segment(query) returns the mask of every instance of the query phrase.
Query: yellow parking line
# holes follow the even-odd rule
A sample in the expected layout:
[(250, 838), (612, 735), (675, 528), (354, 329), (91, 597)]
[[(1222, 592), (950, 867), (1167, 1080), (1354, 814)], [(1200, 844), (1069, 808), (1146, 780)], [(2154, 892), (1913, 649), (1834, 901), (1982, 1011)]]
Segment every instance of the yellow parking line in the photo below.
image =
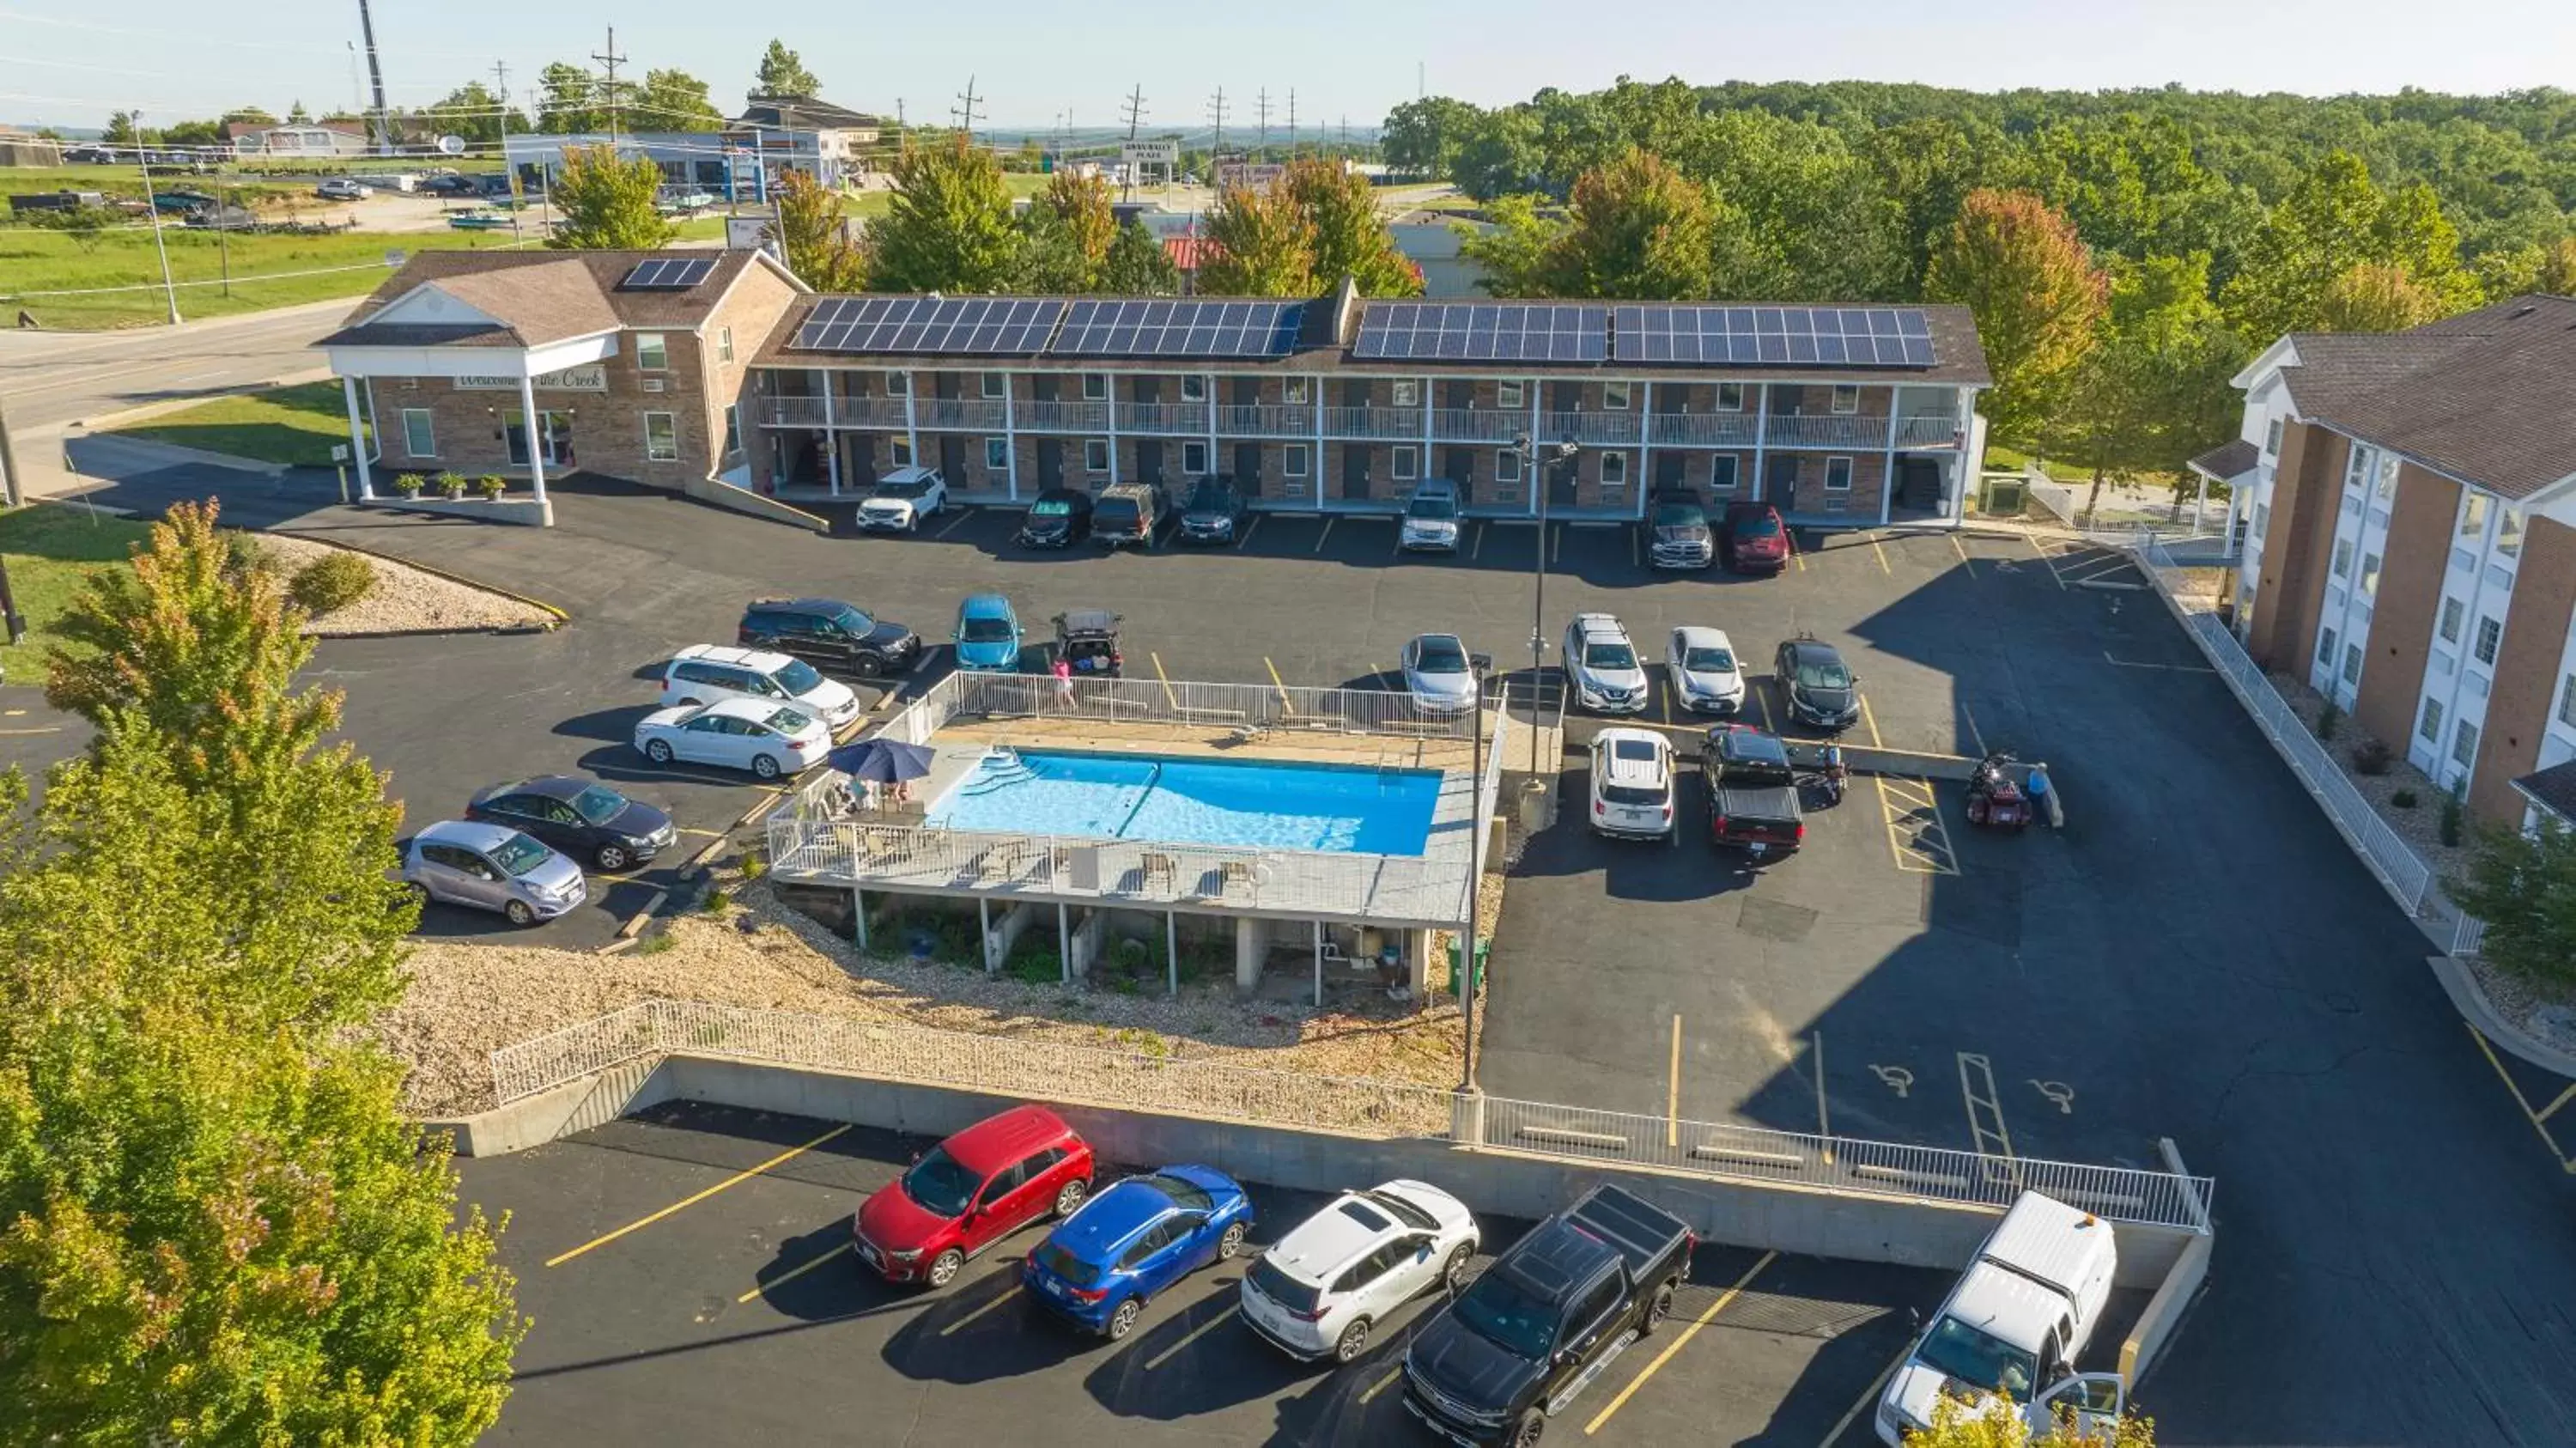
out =
[(2563, 1152), (2546, 1126), (2542, 1115), (2533, 1111), (2528, 1101), (2483, 1034), (2474, 1026), (2464, 1022), (2472, 1037), (2501, 1079), (2554, 1158), (2558, 1159), (2563, 1170), (2576, 1175), (2576, 1160)]
[(1764, 732), (1769, 733), (1776, 733), (1767, 701), (1767, 691), (1756, 688), (1748, 688), (1748, 692), (1753, 699), (1762, 718)]
[(1323, 550), (1327, 539), (1335, 524), (1338, 520), (1337, 516), (1328, 516), (1324, 527), (1314, 547), (1313, 552), (1319, 555)]
[(1584, 1428), (1586, 1436), (1593, 1435), (1650, 1379), (1695, 1336), (1726, 1307), (1731, 1304), (1757, 1274), (1777, 1259), (1777, 1251), (1766, 1251), (1763, 1256), (1705, 1310), (1607, 1404)]
[[(943, 1327), (939, 1335), (944, 1337), (953, 1335), (989, 1313), (1018, 1298), (1018, 1292), (1006, 1286), (1005, 1290), (986, 1303)], [(1002, 1273), (996, 1273), (996, 1277), (1007, 1275), (1009, 1268)]]
[(1677, 1013), (1672, 1017), (1668, 1092), (1667, 1147), (1676, 1147), (1678, 1143), (1678, 1098), (1682, 1035), (1682, 1016)]
[(1804, 550), (1797, 545), (1794, 530), (1784, 526), (1783, 533), (1789, 553), (1797, 569), (1802, 572), (1806, 570), (1803, 555)]
[(1971, 741), (1981, 758), (1988, 752), (1971, 706), (1963, 698), (1959, 706), (1970, 731)]
[(2039, 556), (2062, 591), (2068, 587), (2058, 571), (2054, 560), (2035, 538), (2027, 533), (2023, 533), (2025, 540)]
[(790, 1149), (657, 1212), (592, 1240), (546, 1261), (543, 1266), (552, 1268), (635, 1231), (659, 1221), (720, 1192), (767, 1171), (844, 1134), (852, 1128), (844, 1123), (800, 1146)]
[(1877, 535), (1873, 534), (1869, 536), (1869, 542), (1880, 566), (1885, 574), (1892, 576), (1892, 569), (1884, 552)]
[(1883, 741), (1868, 700), (1865, 695), (1861, 700), (1862, 717), (1868, 728), (1874, 748), (1884, 748)]
[(1553, 566), (1560, 558), (1564, 524), (1558, 524), (1552, 531), (1548, 544), (1549, 563)]
[(738, 1297), (737, 1303), (748, 1303), (769, 1291), (785, 1284), (853, 1250), (853, 1244), (847, 1240), (835, 1247), (766, 1282), (759, 1283)]
[(1967, 572), (1974, 578), (1973, 561), (1965, 551), (1962, 543), (1957, 535), (1953, 533), (1949, 537), (1954, 549)]
[(1168, 1348), (1145, 1363), (1145, 1370), (1157, 1369), (1195, 1341), (1214, 1329), (1238, 1311), (1238, 1304), (1230, 1303), (1221, 1311)]
[(712, 838), (720, 838), (724, 837), (724, 832), (690, 827), (676, 827), (676, 834)]
[(1167, 706), (1177, 710), (1177, 699), (1167, 674), (1159, 659), (1158, 653), (1149, 649), (1149, 657), (1161, 682), (1167, 697)]
[(1363, 1407), (1371, 1402), (1400, 1376), (1402, 1371), (1400, 1363), (1397, 1368), (1391, 1368), (1359, 1396), (1358, 1401)]
[(960, 508), (958, 517), (932, 535), (934, 539), (943, 539), (974, 516), (973, 510)]
[(1477, 528), (1470, 552), (1471, 560), (1479, 558), (1481, 553), (1481, 547), (1487, 532), (1488, 525), (1480, 523)]
[(63, 726), (45, 726), (32, 728), (0, 730), (0, 736), (11, 737), (27, 737), (61, 732)]
[(2576, 1099), (2576, 1084), (2571, 1084), (2548, 1106), (2535, 1113), (2535, 1120), (2545, 1121), (2563, 1107), (2572, 1099)]
[(1878, 1400), (1887, 1382), (1911, 1354), (1913, 1345), (1909, 1342), (1877, 1377), (1866, 1391), (1836, 1422), (1820, 1442), (1820, 1448), (1832, 1448), (1860, 1415)]
[(1267, 514), (1255, 513), (1237, 544), (1238, 549), (1247, 547)]
[(1264, 655), (1264, 663), (1272, 678), (1284, 709), (1289, 703), (1289, 694), (1276, 666), (1268, 657)]

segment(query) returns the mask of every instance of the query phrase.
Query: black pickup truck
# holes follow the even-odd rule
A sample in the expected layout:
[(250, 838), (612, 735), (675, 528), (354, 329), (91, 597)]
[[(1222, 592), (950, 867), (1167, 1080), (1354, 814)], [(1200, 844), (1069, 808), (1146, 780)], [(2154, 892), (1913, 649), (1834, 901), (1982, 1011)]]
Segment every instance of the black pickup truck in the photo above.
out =
[(1797, 851), (1804, 839), (1803, 809), (1794, 763), (1782, 739), (1748, 725), (1725, 725), (1709, 730), (1702, 741), (1702, 775), (1708, 797), (1710, 841), (1717, 847), (1742, 849), (1755, 858)]
[(1528, 1448), (1539, 1441), (1549, 1417), (1559, 1413), (1625, 1349), (1666, 1321), (1677, 1286), (1686, 1279), (1696, 1241), (1686, 1223), (1623, 1188), (1606, 1183), (1532, 1230), (1486, 1268), (1456, 1300), (1415, 1334), (1404, 1359), (1405, 1407), (1438, 1436), (1469, 1448)]

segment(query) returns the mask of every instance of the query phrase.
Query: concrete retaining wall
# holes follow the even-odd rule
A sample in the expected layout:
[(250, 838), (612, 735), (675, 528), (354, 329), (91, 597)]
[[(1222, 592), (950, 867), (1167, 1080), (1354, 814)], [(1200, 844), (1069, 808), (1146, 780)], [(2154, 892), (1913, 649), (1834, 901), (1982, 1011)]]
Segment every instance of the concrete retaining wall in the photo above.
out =
[(763, 495), (710, 479), (688, 481), (681, 490), (688, 497), (739, 512), (820, 533), (829, 533), (831, 525), (828, 520)]
[(552, 498), (541, 502), (532, 496), (509, 496), (488, 500), (476, 496), (454, 499), (424, 494), (414, 499), (378, 489), (375, 505), (411, 511), (463, 517), (478, 521), (526, 526), (553, 526)]

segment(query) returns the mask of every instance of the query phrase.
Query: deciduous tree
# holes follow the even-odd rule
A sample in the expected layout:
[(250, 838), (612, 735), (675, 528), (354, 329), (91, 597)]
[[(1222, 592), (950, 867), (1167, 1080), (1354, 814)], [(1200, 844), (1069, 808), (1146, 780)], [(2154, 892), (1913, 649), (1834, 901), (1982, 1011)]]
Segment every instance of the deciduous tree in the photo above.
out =
[(2036, 436), (2067, 379), (2097, 341), (2095, 328), (2106, 303), (2107, 282), (2066, 218), (2032, 194), (1981, 190), (1966, 197), (1959, 219), (1933, 252), (1926, 280), (1926, 293), (1934, 300), (1966, 304), (1972, 311), (1996, 386), (1982, 403), (1997, 436), (2025, 442)]
[(821, 82), (804, 64), (799, 53), (786, 47), (780, 39), (772, 38), (756, 68), (755, 83), (749, 94), (749, 99), (812, 99), (820, 94)]
[(621, 158), (612, 145), (566, 147), (549, 191), (549, 200), (562, 219), (547, 246), (560, 249), (651, 250), (665, 245), (678, 231), (656, 208), (664, 180), (659, 166), (647, 157)]
[(776, 219), (767, 231), (778, 242), (790, 270), (810, 287), (823, 292), (858, 291), (867, 286), (868, 260), (850, 233), (839, 196), (802, 170), (789, 169), (782, 174), (776, 188)]
[(2229, 384), (2245, 350), (2208, 298), (2208, 257), (2200, 254), (2187, 258), (2154, 257), (2140, 263), (2114, 259), (2112, 284), (2097, 343), (2076, 366), (2042, 435), (2050, 452), (2090, 471), (2093, 483), (2086, 510), (2094, 508), (2106, 478), (2152, 471), (2183, 477), (2185, 461), (2237, 431), (2242, 400)]
[(2287, 332), (2326, 328), (2326, 295), (2357, 265), (2402, 267), (2411, 284), (2433, 299), (2437, 316), (2461, 309), (2476, 301), (2475, 277), (2459, 264), (2457, 235), (2429, 188), (2419, 185), (2382, 192), (2359, 157), (2340, 151), (2327, 155), (2274, 205), (2245, 247), (2242, 264), (2220, 297), (2237, 329), (2261, 345)]
[(1061, 170), (1050, 177), (1046, 189), (1033, 199), (1022, 219), (1024, 241), (1018, 286), (1032, 292), (1079, 293), (1100, 290), (1118, 227), (1106, 182), (1095, 176), (1080, 176)]
[(1484, 207), (1489, 230), (1461, 224), (1451, 227), (1460, 240), (1462, 255), (1479, 264), (1485, 274), (1477, 281), (1480, 288), (1498, 297), (1533, 297), (1547, 294), (1549, 284), (1545, 270), (1550, 246), (1563, 231), (1565, 223), (1542, 215), (1538, 208), (1542, 198), (1526, 193), (1496, 198)]
[(725, 126), (725, 118), (712, 102), (708, 83), (680, 69), (648, 69), (643, 84), (623, 104), (640, 119), (632, 123), (635, 129), (673, 131), (716, 131)]
[(1568, 225), (1545, 246), (1538, 272), (1549, 294), (1575, 297), (1689, 299), (1709, 296), (1713, 281), (1712, 259), (1717, 219), (1707, 190), (1652, 154), (1632, 147), (1604, 168), (1586, 173), (1573, 186)]
[(1214, 296), (1305, 297), (1316, 293), (1318, 280), (1313, 271), (1314, 245), (1311, 222), (1285, 186), (1269, 188), (1233, 187), (1224, 191), (1211, 211), (1205, 233), (1217, 253), (1201, 263), (1198, 274), (1198, 291)]
[(1011, 215), (1011, 199), (997, 159), (958, 136), (940, 144), (924, 145), (900, 155), (893, 166), (895, 189), (887, 212), (867, 226), (873, 286), (887, 290), (970, 292), (995, 292), (1010, 288), (1019, 266), (1021, 237)]
[(2485, 960), (2523, 979), (2560, 986), (2576, 982), (2576, 830), (2551, 822), (2531, 836), (2507, 827), (2480, 830), (2466, 877), (2449, 885), (2450, 896), (2461, 908), (2486, 921)]
[(2415, 284), (2402, 265), (2358, 262), (2330, 282), (2319, 301), (2318, 320), (2321, 330), (2337, 332), (2387, 332), (2405, 330), (2440, 317), (2441, 302), (2428, 290)]
[(2034, 1433), (2023, 1409), (2006, 1398), (1988, 1401), (1981, 1409), (1972, 1409), (1959, 1400), (1944, 1394), (1934, 1400), (1932, 1425), (1926, 1429), (1907, 1431), (1903, 1436), (1904, 1448), (2154, 1448), (2153, 1420), (2130, 1415), (2087, 1432), (2070, 1419), (2060, 1421), (2041, 1433)]
[(547, 64), (540, 72), (537, 129), (548, 134), (584, 134), (606, 130), (607, 119), (598, 77), (584, 68), (564, 62)]
[(1130, 220), (1118, 228), (1104, 263), (1100, 289), (1108, 293), (1128, 295), (1170, 295), (1179, 292), (1181, 279), (1178, 267), (1160, 241), (1138, 221)]
[(1332, 161), (1310, 158), (1290, 163), (1278, 184), (1303, 217), (1311, 251), (1307, 272), (1318, 285), (1330, 287), (1345, 277), (1354, 278), (1362, 294), (1375, 297), (1419, 296), (1422, 288), (1419, 270), (1400, 252), (1377, 209), (1375, 196), (1367, 178)]

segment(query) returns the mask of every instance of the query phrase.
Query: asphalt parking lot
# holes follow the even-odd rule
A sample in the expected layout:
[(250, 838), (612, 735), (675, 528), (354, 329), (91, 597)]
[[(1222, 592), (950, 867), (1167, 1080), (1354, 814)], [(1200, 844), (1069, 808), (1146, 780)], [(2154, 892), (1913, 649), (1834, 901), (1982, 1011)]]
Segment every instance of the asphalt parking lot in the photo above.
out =
[[(517, 1385), (491, 1442), (671, 1444), (753, 1440), (965, 1445), (1038, 1440), (1314, 1445), (1434, 1442), (1404, 1414), (1397, 1374), (1408, 1333), (1440, 1304), (1420, 1299), (1359, 1361), (1342, 1368), (1294, 1364), (1232, 1318), (1240, 1262), (1202, 1269), (1152, 1305), (1134, 1337), (1116, 1346), (1064, 1330), (1019, 1300), (1017, 1261), (1044, 1233), (1037, 1226), (990, 1250), (941, 1293), (888, 1287), (860, 1269), (846, 1248), (849, 1213), (928, 1142), (813, 1120), (680, 1104), (513, 1156), (459, 1162), (465, 1200), (511, 1216), (502, 1247), (534, 1325), (518, 1357)], [(1556, 1422), (1550, 1441), (1815, 1445), (1868, 1443), (1870, 1391), (1910, 1338), (1909, 1311), (1929, 1311), (1949, 1285), (1943, 1273), (1788, 1257), (1712, 1243), (1701, 1248), (1670, 1325), (1620, 1357)], [(1326, 1198), (1248, 1184), (1260, 1215), (1253, 1242), (1272, 1241)], [(1528, 1223), (1483, 1221), (1487, 1254), (1506, 1246)]]

